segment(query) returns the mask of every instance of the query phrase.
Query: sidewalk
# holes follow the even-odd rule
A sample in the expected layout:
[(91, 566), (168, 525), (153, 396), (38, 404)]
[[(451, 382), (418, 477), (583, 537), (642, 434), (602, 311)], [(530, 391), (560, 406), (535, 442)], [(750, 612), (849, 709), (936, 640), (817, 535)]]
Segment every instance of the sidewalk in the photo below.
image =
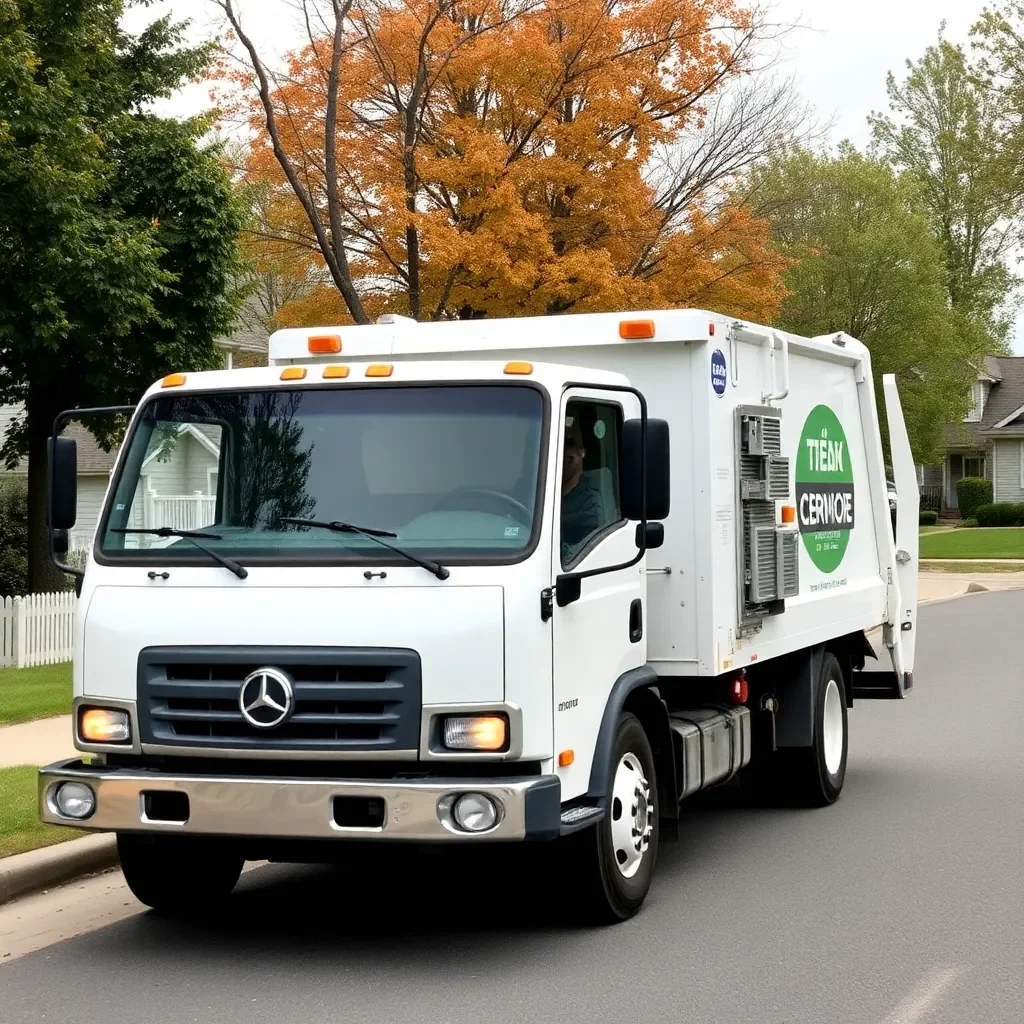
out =
[(1024, 572), (970, 573), (926, 572), (919, 573), (919, 602), (923, 604), (952, 599), (976, 592), (1024, 589)]
[(72, 740), (72, 720), (70, 714), (12, 726), (0, 727), (0, 768), (22, 765), (43, 765), (60, 759), (78, 756)]

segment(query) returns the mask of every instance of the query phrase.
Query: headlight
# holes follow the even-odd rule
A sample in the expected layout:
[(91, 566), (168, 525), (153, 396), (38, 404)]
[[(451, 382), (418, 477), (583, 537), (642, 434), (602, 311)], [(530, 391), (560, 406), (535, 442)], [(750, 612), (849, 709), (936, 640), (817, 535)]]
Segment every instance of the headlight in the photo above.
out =
[(451, 716), (444, 718), (442, 736), (445, 748), (456, 751), (470, 751), (499, 752), (507, 749), (509, 733), (508, 720), (504, 715), (489, 714), (476, 716)]
[(131, 741), (130, 720), (128, 712), (121, 710), (97, 708), (89, 708), (80, 710), (79, 727), (79, 734), (82, 741), (89, 743), (126, 743)]
[(58, 813), (65, 818), (80, 820), (86, 819), (92, 815), (96, 805), (95, 796), (92, 789), (87, 784), (76, 782), (65, 782), (58, 785), (53, 794), (53, 804)]

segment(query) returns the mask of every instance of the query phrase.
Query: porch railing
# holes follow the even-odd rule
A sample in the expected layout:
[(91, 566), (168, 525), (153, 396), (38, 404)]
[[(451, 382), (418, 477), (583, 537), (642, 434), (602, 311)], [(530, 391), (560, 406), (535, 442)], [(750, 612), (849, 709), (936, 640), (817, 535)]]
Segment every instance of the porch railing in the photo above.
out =
[(936, 485), (932, 486), (923, 486), (919, 488), (920, 492), (920, 509), (938, 512), (942, 510), (942, 489), (941, 485)]

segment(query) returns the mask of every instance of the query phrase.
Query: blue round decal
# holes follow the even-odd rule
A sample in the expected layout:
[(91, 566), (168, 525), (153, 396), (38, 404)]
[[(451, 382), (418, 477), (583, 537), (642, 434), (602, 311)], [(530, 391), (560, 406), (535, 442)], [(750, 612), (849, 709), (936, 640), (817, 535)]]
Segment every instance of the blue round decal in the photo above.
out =
[(711, 360), (711, 378), (713, 389), (718, 396), (724, 395), (726, 388), (727, 374), (727, 370), (725, 357), (721, 350), (717, 349), (712, 353)]

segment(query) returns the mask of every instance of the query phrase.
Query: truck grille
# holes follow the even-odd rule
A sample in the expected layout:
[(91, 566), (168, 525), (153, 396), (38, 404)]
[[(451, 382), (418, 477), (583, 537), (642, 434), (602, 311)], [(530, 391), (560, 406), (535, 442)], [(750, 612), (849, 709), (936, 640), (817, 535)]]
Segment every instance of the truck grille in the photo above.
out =
[[(304, 752), (377, 754), (392, 751), (412, 752), (418, 749), (421, 701), (421, 672), (418, 654), (403, 650), (334, 648), (254, 648), (152, 649), (143, 650), (139, 662), (139, 722), (142, 743), (195, 749), (212, 747), (245, 751), (278, 750)], [(295, 707), (282, 725), (272, 729), (257, 729), (243, 718), (239, 698), (245, 677), (262, 668), (278, 668), (292, 680)]]

